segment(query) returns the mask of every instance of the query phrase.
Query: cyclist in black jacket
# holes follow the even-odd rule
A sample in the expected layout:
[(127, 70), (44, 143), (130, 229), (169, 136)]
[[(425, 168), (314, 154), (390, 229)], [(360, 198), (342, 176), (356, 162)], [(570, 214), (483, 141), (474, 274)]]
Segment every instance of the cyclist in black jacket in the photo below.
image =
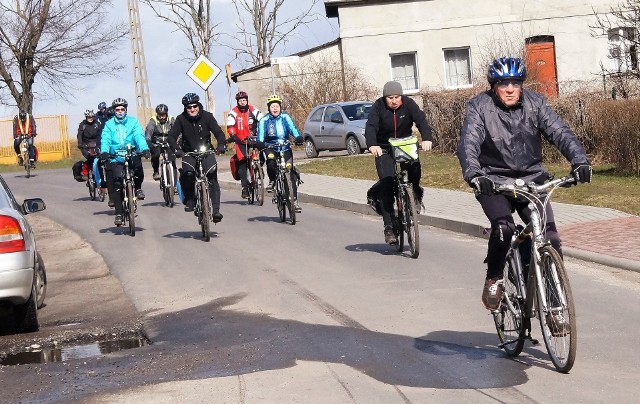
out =
[[(379, 209), (383, 218), (385, 242), (389, 244), (397, 244), (397, 238), (393, 231), (391, 212), (393, 212), (393, 186), (395, 174), (395, 162), (388, 139), (408, 137), (412, 135), (414, 122), (417, 127), (421, 137), (420, 146), (423, 151), (431, 150), (432, 144), (432, 132), (425, 114), (418, 106), (414, 100), (404, 95), (401, 84), (395, 81), (388, 81), (383, 88), (383, 96), (375, 101), (369, 113), (365, 130), (365, 136), (368, 150), (375, 156), (375, 164), (379, 180), (368, 192), (368, 199), (373, 200), (380, 199)], [(419, 184), (421, 176), (421, 166), (419, 160), (412, 163), (402, 163), (408, 172), (409, 179), (412, 183), (418, 206), (422, 205), (423, 190)]]
[[(457, 151), (465, 181), (476, 191), (476, 197), (491, 224), (491, 231), (486, 262), (488, 266), (482, 297), (482, 302), (488, 310), (496, 310), (499, 306), (502, 295), (501, 281), (507, 253), (515, 227), (512, 211), (516, 210), (523, 221), (528, 222), (528, 202), (493, 193), (494, 184), (512, 183), (515, 179), (542, 184), (550, 176), (542, 165), (542, 137), (557, 147), (563, 155), (572, 165), (572, 172), (576, 180), (583, 183), (591, 181), (592, 170), (583, 147), (573, 132), (551, 108), (543, 95), (522, 88), (527, 75), (525, 65), (519, 58), (503, 57), (495, 60), (489, 65), (487, 76), (491, 89), (477, 96), (469, 101)], [(561, 242), (557, 231), (551, 204), (546, 204), (546, 235), (555, 249), (562, 254)]]
[[(224, 133), (213, 115), (209, 111), (204, 111), (198, 95), (194, 93), (187, 93), (182, 99), (184, 110), (176, 119), (174, 124), (169, 131), (168, 142), (178, 157), (182, 157), (185, 152), (189, 152), (213, 149), (212, 138), (212, 133), (217, 141), (217, 152), (223, 154), (226, 150), (226, 141)], [(220, 213), (220, 189), (217, 177), (217, 162), (214, 154), (210, 154), (203, 161), (202, 165), (210, 185), (209, 193), (212, 205), (212, 219), (214, 223), (220, 222), (224, 216)], [(190, 156), (184, 156), (182, 160), (182, 172), (180, 178), (180, 183), (185, 199), (185, 211), (193, 211), (195, 206), (195, 173), (196, 159)], [(177, 145), (177, 138), (182, 135), (181, 145)]]

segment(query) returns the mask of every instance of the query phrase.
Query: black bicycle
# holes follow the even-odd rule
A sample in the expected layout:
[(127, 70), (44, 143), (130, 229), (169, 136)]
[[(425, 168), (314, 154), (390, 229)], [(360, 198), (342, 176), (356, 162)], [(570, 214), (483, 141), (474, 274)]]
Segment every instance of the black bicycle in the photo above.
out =
[(291, 177), (292, 164), (286, 162), (282, 148), (290, 144), (290, 140), (286, 140), (270, 147), (277, 155), (278, 162), (276, 168), (276, 176), (274, 185), (272, 202), (277, 205), (279, 215), (281, 222), (286, 222), (288, 211), (289, 221), (291, 225), (296, 225), (296, 213), (293, 196), (293, 183)]
[(35, 168), (35, 164), (30, 161), (29, 144), (28, 139), (30, 138), (26, 135), (21, 135), (20, 138), (19, 148), (20, 150), (20, 155), (22, 162), (21, 162), (25, 170), (26, 174), (26, 178), (30, 178), (31, 174), (31, 168)]
[(135, 194), (135, 187), (133, 169), (133, 158), (142, 154), (135, 152), (131, 145), (127, 145), (126, 150), (120, 150), (114, 155), (110, 155), (113, 157), (124, 157), (124, 162), (123, 177), (124, 181), (122, 191), (122, 198), (123, 216), (124, 222), (129, 224), (129, 231), (131, 236), (135, 237), (135, 218), (137, 210), (137, 198)]
[[(195, 190), (196, 196), (196, 204), (194, 210), (194, 214), (198, 217), (198, 221), (201, 227), (203, 237), (206, 242), (210, 241), (210, 222), (213, 221), (212, 216), (212, 205), (209, 193), (209, 182), (203, 168), (202, 162), (208, 155), (215, 154), (215, 150), (202, 150), (200, 151), (188, 152), (183, 155), (188, 156), (195, 157), (196, 163), (194, 168), (196, 176)], [(215, 169), (214, 165), (211, 169)]]
[[(530, 221), (525, 227), (520, 226), (512, 238), (510, 247), (507, 253), (503, 279), (499, 284), (504, 291), (500, 307), (492, 312), (501, 347), (509, 355), (515, 357), (521, 353), (526, 339), (537, 345), (538, 341), (531, 337), (531, 318), (538, 317), (548, 354), (557, 370), (567, 374), (574, 364), (576, 352), (577, 338), (575, 307), (568, 276), (562, 258), (546, 237), (545, 227), (546, 221), (546, 206), (556, 188), (576, 182), (572, 176), (566, 176), (540, 185), (526, 184), (519, 178), (512, 184), (495, 186), (495, 191), (513, 196), (520, 196), (529, 201)], [(528, 266), (523, 257), (530, 257)]]
[[(249, 189), (249, 196), (248, 203), (251, 204), (257, 203), (258, 206), (262, 206), (264, 202), (264, 195), (265, 191), (264, 180), (264, 172), (261, 164), (260, 163), (260, 151), (255, 147), (255, 143), (253, 143), (253, 147), (245, 155), (248, 159)], [(255, 142), (255, 136), (250, 140)]]
[[(97, 195), (97, 185), (92, 165), (87, 164), (87, 176), (86, 185), (89, 191), (90, 199), (95, 202)], [(96, 144), (95, 142), (91, 142), (85, 145), (88, 155), (93, 157), (95, 159), (97, 155)]]
[(169, 143), (161, 141), (153, 145), (156, 146), (160, 146), (161, 150), (160, 172), (161, 176), (160, 181), (160, 188), (162, 192), (164, 201), (166, 206), (171, 207), (175, 206), (174, 198), (176, 186), (175, 177), (175, 173), (172, 162)]
[(394, 200), (395, 198), (394, 210), (392, 214), (393, 220), (393, 229), (398, 241), (396, 248), (398, 252), (402, 252), (404, 248), (404, 235), (406, 234), (411, 258), (419, 258), (420, 242), (418, 211), (412, 183), (408, 180), (408, 172), (403, 167), (401, 163), (410, 163), (416, 161), (418, 157), (417, 138), (414, 136), (408, 138), (389, 139), (395, 163), (396, 173), (394, 179)]

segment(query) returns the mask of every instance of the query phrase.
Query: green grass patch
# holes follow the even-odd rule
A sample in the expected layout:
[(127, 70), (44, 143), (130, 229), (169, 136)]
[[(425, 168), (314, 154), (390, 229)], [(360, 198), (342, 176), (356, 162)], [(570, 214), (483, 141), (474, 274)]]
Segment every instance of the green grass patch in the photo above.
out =
[[(615, 175), (613, 166), (607, 165), (596, 165), (594, 169), (593, 183), (558, 190), (554, 195), (553, 201), (574, 204), (610, 208), (636, 215), (640, 215), (640, 177)], [(421, 184), (427, 187), (472, 192), (463, 180), (459, 163), (457, 157), (451, 155), (421, 152), (422, 175)], [(356, 156), (343, 156), (330, 159), (315, 160), (298, 166), (303, 173), (308, 173), (369, 180), (377, 180), (374, 159), (370, 154)], [(567, 165), (546, 165), (547, 169), (557, 177), (565, 175), (569, 172), (571, 166)]]

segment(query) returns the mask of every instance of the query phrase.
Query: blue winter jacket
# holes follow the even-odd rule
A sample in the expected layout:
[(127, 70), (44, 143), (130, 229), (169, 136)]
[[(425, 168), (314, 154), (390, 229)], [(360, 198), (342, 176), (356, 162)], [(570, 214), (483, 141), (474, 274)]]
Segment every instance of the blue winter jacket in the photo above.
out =
[[(286, 140), (291, 136), (297, 138), (301, 137), (290, 116), (286, 113), (282, 113), (276, 117), (270, 114), (266, 114), (258, 123), (258, 136), (257, 141), (265, 143), (266, 147), (271, 147)], [(291, 149), (290, 144), (280, 148), (280, 151), (285, 151)]]
[[(102, 131), (100, 146), (101, 153), (117, 154), (118, 151), (125, 151), (128, 143), (138, 152), (143, 152), (149, 149), (143, 130), (139, 122), (135, 117), (126, 115), (122, 120), (115, 118), (107, 121)], [(124, 163), (124, 157), (118, 156), (109, 160), (113, 163)]]

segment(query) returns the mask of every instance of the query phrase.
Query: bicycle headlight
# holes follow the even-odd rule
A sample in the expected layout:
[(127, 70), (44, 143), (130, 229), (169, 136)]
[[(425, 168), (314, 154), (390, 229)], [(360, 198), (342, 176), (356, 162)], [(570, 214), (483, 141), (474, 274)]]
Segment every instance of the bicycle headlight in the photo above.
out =
[(201, 145), (200, 148), (200, 152), (205, 152), (207, 150), (205, 145)]
[(287, 169), (291, 169), (292, 168), (292, 164), (290, 163), (286, 163), (286, 167)]

